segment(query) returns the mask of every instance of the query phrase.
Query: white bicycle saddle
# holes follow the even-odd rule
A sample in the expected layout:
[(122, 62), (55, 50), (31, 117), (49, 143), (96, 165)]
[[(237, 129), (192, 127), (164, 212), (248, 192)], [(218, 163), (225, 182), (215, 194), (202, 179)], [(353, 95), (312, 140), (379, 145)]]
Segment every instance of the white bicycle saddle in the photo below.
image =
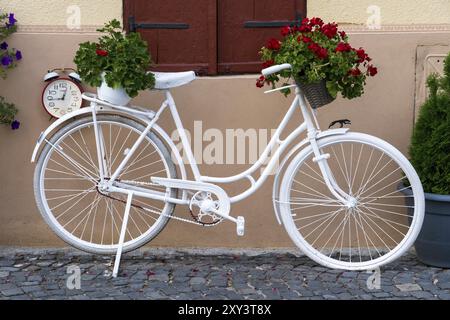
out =
[(155, 85), (154, 89), (159, 90), (164, 90), (173, 88), (185, 85), (191, 82), (196, 79), (195, 71), (189, 71), (187, 72), (152, 72), (155, 77)]

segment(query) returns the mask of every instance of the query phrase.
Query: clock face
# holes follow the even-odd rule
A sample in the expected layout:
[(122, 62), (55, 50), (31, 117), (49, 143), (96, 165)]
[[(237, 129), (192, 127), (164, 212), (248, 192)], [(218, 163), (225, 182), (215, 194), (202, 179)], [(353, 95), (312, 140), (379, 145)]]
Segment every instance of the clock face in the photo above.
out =
[(82, 92), (80, 88), (76, 83), (71, 80), (67, 79), (59, 79), (53, 81), (48, 84), (44, 90), (43, 95), (43, 104), (48, 113), (54, 117), (59, 118), (67, 114), (77, 110), (81, 108), (82, 102)]

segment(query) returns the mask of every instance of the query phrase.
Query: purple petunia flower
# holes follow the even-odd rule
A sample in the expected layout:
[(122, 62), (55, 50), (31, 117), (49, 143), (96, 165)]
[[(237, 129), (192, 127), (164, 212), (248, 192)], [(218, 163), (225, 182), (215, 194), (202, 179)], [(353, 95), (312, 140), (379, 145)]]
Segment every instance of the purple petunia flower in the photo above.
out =
[(9, 45), (5, 42), (4, 42), (0, 44), (0, 49), (5, 50), (7, 50), (8, 46)]
[(16, 59), (17, 60), (21, 60), (22, 58), (22, 54), (20, 50), (17, 50), (15, 55)]
[(6, 67), (8, 67), (12, 62), (13, 64), (13, 61), (11, 57), (7, 55), (5, 56), (1, 59), (1, 64)]
[(9, 24), (10, 26), (14, 26), (17, 21), (15, 18), (13, 13), (10, 13), (9, 16)]
[(16, 130), (20, 128), (21, 123), (19, 121), (15, 120), (11, 123), (11, 126), (12, 130)]

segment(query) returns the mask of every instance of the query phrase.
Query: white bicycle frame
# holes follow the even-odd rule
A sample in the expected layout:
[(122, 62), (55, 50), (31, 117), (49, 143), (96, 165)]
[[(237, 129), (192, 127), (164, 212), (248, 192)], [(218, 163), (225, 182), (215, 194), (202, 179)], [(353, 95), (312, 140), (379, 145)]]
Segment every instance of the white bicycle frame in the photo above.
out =
[[(131, 191), (137, 196), (183, 205), (188, 205), (190, 200), (185, 197), (181, 199), (169, 197), (166, 193), (152, 191), (134, 186), (124, 184), (117, 181), (122, 171), (152, 128), (156, 123), (165, 109), (169, 108), (180, 137), (183, 148), (194, 177), (195, 181), (156, 178), (152, 178), (153, 182), (172, 188), (188, 189), (215, 193), (224, 202), (235, 203), (247, 198), (258, 190), (267, 179), (277, 163), (277, 159), (300, 134), (306, 131), (308, 140), (313, 149), (315, 155), (314, 162), (318, 163), (325, 182), (329, 189), (336, 199), (344, 204), (348, 204), (350, 198), (336, 183), (326, 161), (330, 155), (322, 154), (317, 144), (316, 138), (319, 132), (314, 124), (307, 106), (304, 96), (298, 87), (294, 85), (297, 95), (269, 143), (255, 164), (247, 170), (237, 175), (226, 177), (210, 177), (201, 175), (186, 134), (175, 103), (170, 91), (165, 91), (165, 100), (157, 112), (152, 114), (152, 119), (131, 148), (115, 171), (109, 175), (105, 172), (106, 164), (104, 158), (104, 148), (101, 129), (97, 122), (96, 111), (99, 105), (105, 105), (123, 111), (148, 115), (148, 113), (131, 108), (109, 104), (90, 95), (84, 95), (84, 99), (91, 102), (92, 111), (100, 172), (100, 187), (109, 192), (117, 192), (127, 194)], [(223, 184), (232, 183), (244, 179), (248, 179), (252, 185), (247, 190), (236, 196), (229, 198), (224, 191), (214, 184)], [(282, 141), (280, 137), (298, 107), (300, 109), (305, 121)], [(262, 167), (275, 147), (278, 147), (260, 176), (256, 181), (252, 176), (253, 173)], [(236, 222), (234, 218), (228, 216), (228, 212), (221, 211), (217, 213), (225, 218)]]

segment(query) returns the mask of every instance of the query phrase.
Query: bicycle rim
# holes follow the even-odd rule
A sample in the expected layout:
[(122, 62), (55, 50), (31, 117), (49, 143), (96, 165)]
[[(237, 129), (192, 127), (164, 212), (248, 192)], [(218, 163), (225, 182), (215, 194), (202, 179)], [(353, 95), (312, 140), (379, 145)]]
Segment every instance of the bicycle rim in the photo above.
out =
[[(126, 195), (115, 193), (106, 194), (99, 191), (95, 185), (99, 180), (98, 166), (92, 118), (86, 118), (71, 124), (54, 135), (42, 153), (36, 169), (35, 180), (35, 192), (38, 206), (45, 220), (56, 233), (65, 241), (78, 248), (89, 252), (105, 254), (113, 253), (117, 250), (126, 202)], [(141, 246), (153, 238), (162, 230), (173, 211), (174, 205), (134, 196), (125, 237), (124, 251), (132, 250)], [(138, 183), (148, 183), (153, 176), (173, 178), (176, 172), (167, 150), (159, 139), (151, 132), (139, 147), (118, 179)], [(99, 116), (98, 120), (103, 132), (108, 175), (112, 174), (144, 128), (132, 120), (111, 116)], [(173, 195), (175, 191), (149, 185), (140, 185), (140, 187), (164, 192), (168, 191)], [(60, 147), (75, 163), (71, 162), (59, 152)]]
[(354, 270), (366, 270), (376, 268), (401, 256), (414, 242), (422, 226), (424, 211), (424, 195), (420, 181), (413, 167), (399, 151), (384, 141), (364, 134), (351, 133), (344, 136), (335, 136), (318, 141), (322, 152), (330, 154), (329, 165), (334, 177), (340, 188), (357, 199), (357, 205), (353, 208), (349, 208), (337, 201), (325, 185), (319, 167), (313, 160), (314, 156), (310, 147), (303, 150), (292, 162), (286, 171), (280, 191), (280, 207), (284, 224), (291, 238), (300, 249), (316, 262), (332, 268)]

